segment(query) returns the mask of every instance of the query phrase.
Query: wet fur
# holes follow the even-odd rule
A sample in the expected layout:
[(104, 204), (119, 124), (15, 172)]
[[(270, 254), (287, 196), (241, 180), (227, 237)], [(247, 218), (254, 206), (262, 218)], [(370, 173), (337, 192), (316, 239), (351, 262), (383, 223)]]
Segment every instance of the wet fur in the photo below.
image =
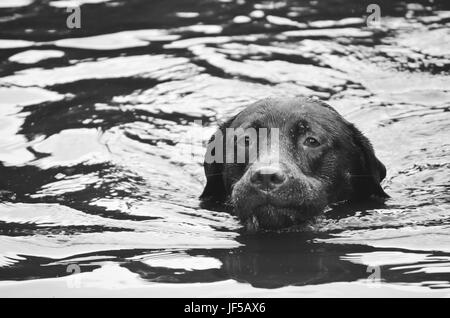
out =
[[(301, 97), (295, 98), (268, 98), (250, 105), (218, 128), (225, 135), (225, 129), (249, 126), (280, 128), (280, 153), (279, 162), (288, 179), (283, 185), (269, 193), (262, 192), (253, 186), (249, 180), (252, 170), (260, 164), (258, 160), (252, 163), (204, 163), (207, 184), (200, 198), (205, 202), (229, 202), (234, 212), (250, 230), (267, 229), (280, 229), (304, 222), (321, 213), (328, 204), (341, 201), (362, 201), (374, 196), (380, 198), (388, 197), (379, 184), (387, 174), (384, 165), (378, 160), (368, 139), (352, 124), (339, 115), (331, 106), (319, 101)], [(305, 149), (297, 142), (312, 132), (324, 142), (316, 149)], [(226, 151), (224, 144), (224, 157)]]

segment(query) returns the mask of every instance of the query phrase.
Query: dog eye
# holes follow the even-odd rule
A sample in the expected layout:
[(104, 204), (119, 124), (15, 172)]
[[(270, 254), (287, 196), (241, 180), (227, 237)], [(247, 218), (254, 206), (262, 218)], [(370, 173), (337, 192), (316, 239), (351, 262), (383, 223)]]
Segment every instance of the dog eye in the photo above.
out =
[(248, 145), (252, 144), (252, 140), (249, 135), (245, 135), (239, 138), (239, 144), (245, 145), (246, 146), (250, 146)]
[(304, 142), (304, 145), (310, 147), (316, 147), (320, 146), (320, 145), (319, 141), (316, 141), (318, 140), (312, 137), (308, 137)]

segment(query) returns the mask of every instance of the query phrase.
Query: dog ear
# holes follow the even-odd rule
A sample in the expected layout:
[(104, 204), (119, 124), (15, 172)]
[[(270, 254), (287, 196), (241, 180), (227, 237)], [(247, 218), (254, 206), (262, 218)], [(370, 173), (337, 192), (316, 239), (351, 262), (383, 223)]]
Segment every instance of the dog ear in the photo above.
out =
[[(226, 198), (227, 194), (223, 178), (223, 171), (225, 159), (225, 134), (226, 128), (229, 128), (232, 122), (233, 122), (237, 115), (229, 119), (218, 127), (219, 128), (209, 140), (208, 143), (204, 163), (204, 170), (207, 181), (206, 185), (200, 197), (201, 200), (206, 201), (222, 201)], [(219, 157), (223, 160), (214, 160)], [(221, 147), (223, 149), (217, 149), (217, 147)], [(217, 153), (218, 150), (221, 153)]]
[(351, 178), (354, 191), (354, 195), (356, 199), (363, 199), (371, 196), (375, 196), (379, 198), (388, 198), (389, 196), (385, 193), (380, 184), (386, 175), (386, 168), (378, 159), (375, 155), (373, 148), (369, 140), (353, 125), (349, 123), (349, 128), (351, 129), (353, 137), (353, 141), (358, 150), (357, 155), (356, 171), (352, 174)]

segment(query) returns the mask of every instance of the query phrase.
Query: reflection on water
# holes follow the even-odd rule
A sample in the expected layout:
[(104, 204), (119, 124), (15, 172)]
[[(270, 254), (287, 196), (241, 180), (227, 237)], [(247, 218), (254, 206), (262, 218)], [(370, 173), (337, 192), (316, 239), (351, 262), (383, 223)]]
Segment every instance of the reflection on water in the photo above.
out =
[[(329, 295), (331, 285), (339, 290), (362, 289), (360, 282), (377, 282), (385, 296), (410, 292), (419, 293), (450, 289), (449, 183), (450, 175), (449, 111), (450, 11), (444, 1), (413, 3), (381, 1), (382, 22), (378, 28), (368, 28), (365, 21), (367, 3), (359, 1), (166, 1), (13, 1), (0, 3), (0, 294), (44, 289), (51, 296), (68, 289), (64, 278), (72, 273), (68, 265), (78, 265), (84, 287), (94, 288), (97, 295), (119, 286), (133, 290), (157, 288), (164, 294), (168, 284), (177, 284), (172, 296), (185, 294), (186, 287), (203, 286), (198, 295), (257, 295), (259, 289), (275, 290), (275, 295)], [(378, 156), (389, 167), (384, 186), (392, 198), (383, 206), (342, 206), (331, 209), (306, 233), (270, 233), (255, 235), (242, 234), (237, 219), (224, 212), (200, 208), (198, 198), (203, 186), (202, 139), (208, 138), (216, 124), (248, 103), (269, 95), (307, 94), (327, 101), (371, 138)], [(81, 5), (81, 29), (66, 29), (67, 7)]]

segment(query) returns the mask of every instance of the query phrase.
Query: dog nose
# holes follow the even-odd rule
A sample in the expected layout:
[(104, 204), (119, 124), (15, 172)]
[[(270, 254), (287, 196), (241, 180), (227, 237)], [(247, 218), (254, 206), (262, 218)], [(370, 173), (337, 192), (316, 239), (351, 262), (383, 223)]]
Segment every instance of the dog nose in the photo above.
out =
[(250, 179), (251, 183), (261, 188), (274, 188), (282, 184), (286, 179), (286, 177), (282, 170), (277, 167), (269, 166), (263, 166), (265, 167), (260, 167), (252, 171)]

